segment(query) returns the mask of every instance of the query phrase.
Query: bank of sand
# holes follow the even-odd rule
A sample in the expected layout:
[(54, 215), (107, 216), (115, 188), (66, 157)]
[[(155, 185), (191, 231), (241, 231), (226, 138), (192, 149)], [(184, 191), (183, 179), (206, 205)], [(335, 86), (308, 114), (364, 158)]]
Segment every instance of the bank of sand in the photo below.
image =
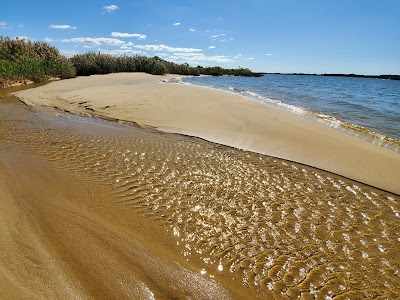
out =
[(199, 137), (214, 142), (298, 162), (332, 172), (400, 195), (400, 186), (398, 182), (400, 175), (400, 155), (392, 151), (281, 109), (268, 106), (230, 93), (207, 88), (173, 84), (162, 82), (167, 77), (136, 73), (121, 73), (115, 74), (89, 76), (55, 82), (41, 87), (15, 93), (26, 104), (54, 107), (79, 114), (88, 114), (118, 120), (133, 122), (146, 127), (153, 127), (159, 130)]

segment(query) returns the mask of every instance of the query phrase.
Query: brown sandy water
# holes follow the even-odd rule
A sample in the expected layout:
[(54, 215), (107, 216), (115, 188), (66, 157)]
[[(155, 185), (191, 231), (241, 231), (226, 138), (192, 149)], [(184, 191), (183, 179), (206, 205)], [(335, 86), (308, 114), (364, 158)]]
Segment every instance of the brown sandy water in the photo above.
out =
[[(137, 127), (50, 111), (36, 111), (13, 100), (3, 101), (0, 111), (0, 148), (3, 162), (12, 174), (3, 178), (4, 185), (15, 177), (14, 186), (25, 192), (13, 198), (23, 199), (14, 208), (16, 223), (9, 240), (2, 239), (1, 275), (15, 286), (24, 286), (26, 295), (34, 295), (38, 298), (52, 298), (67, 294), (71, 298), (203, 298), (296, 299), (392, 299), (400, 297), (400, 229), (400, 197), (333, 174), (295, 163), (214, 144), (195, 138), (163, 133)], [(53, 277), (51, 287), (43, 283), (46, 276)], [(40, 177), (29, 186), (29, 177)]]

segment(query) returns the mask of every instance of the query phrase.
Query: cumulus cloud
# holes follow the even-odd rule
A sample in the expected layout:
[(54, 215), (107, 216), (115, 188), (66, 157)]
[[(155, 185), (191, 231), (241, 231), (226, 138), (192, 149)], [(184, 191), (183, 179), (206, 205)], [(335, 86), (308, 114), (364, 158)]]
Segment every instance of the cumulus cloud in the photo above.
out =
[(188, 62), (195, 63), (203, 61), (213, 62), (220, 63), (228, 63), (233, 62), (235, 61), (231, 58), (227, 56), (221, 55), (207, 56), (202, 53), (181, 53), (177, 52), (179, 53), (173, 53), (173, 55), (169, 57), (168, 58), (172, 60)]
[(133, 47), (140, 49), (152, 51), (169, 52), (198, 52), (202, 51), (201, 49), (191, 48), (187, 48), (173, 47), (161, 44), (162, 45), (136, 45)]
[(190, 28), (189, 31), (194, 32), (195, 32), (195, 29), (194, 28)]
[(266, 56), (272, 56), (272, 54), (271, 53), (267, 53)]
[(46, 42), (51, 42), (56, 41), (54, 39), (47, 37), (45, 37), (44, 40)]
[(50, 28), (57, 29), (77, 29), (77, 27), (68, 25), (55, 25), (53, 24), (49, 26)]
[(177, 22), (172, 25), (177, 26), (181, 25), (181, 23)]
[(209, 46), (208, 49), (215, 49), (217, 47), (215, 46)]
[(19, 36), (15, 38), (18, 38), (16, 39), (23, 40), (31, 40), (29, 37), (25, 36)]
[(251, 57), (249, 58), (245, 58), (242, 60), (252, 60), (256, 59)]
[(113, 38), (95, 38), (83, 37), (79, 37), (77, 38), (66, 39), (60, 40), (60, 41), (64, 43), (74, 42), (75, 43), (82, 43), (89, 47), (99, 46), (101, 45), (116, 46), (120, 46), (125, 45), (125, 42), (121, 40)]
[(7, 25), (7, 22), (3, 21), (0, 21), (0, 27), (1, 29), (5, 29)]
[(221, 37), (226, 35), (224, 34), (218, 34), (210, 36), (213, 38), (216, 38)]
[(111, 36), (116, 37), (126, 38), (133, 37), (137, 38), (141, 40), (146, 39), (146, 35), (135, 33), (125, 33), (117, 32), (113, 32), (112, 31)]
[(78, 54), (80, 53), (74, 50), (60, 50), (60, 53), (65, 56), (67, 57), (71, 57), (77, 54)]
[(111, 5), (107, 6), (104, 6), (103, 9), (110, 13), (110, 12), (117, 11), (115, 10), (119, 9), (119, 7), (115, 5)]
[(142, 54), (146, 54), (145, 52), (128, 49), (118, 49), (110, 50), (98, 49), (99, 52), (107, 54), (116, 55), (133, 55)]
[(237, 59), (241, 58), (242, 54), (238, 54), (233, 58)]

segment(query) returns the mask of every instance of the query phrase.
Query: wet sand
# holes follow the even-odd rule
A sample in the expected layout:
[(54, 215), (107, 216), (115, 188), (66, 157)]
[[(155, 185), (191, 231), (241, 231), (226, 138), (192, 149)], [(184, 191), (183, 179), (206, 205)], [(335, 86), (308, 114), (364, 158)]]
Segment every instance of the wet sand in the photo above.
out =
[(144, 128), (64, 113), (48, 108), (26, 106), (11, 98), (0, 101), (0, 298), (13, 299), (75, 298), (92, 299), (127, 298), (152, 299), (230, 299), (330, 299), (394, 299), (400, 296), (397, 288), (400, 284), (400, 259), (397, 252), (400, 245), (400, 196), (330, 173), (300, 164), (264, 155), (239, 150), (195, 138), (166, 133)]
[(171, 84), (160, 82), (166, 77), (144, 74), (118, 74), (92, 76), (55, 82), (39, 88), (17, 93), (18, 97), (27, 104), (55, 107), (76, 113), (95, 115), (116, 120), (122, 120), (136, 123), (141, 126), (157, 128), (159, 130), (199, 137), (209, 141), (305, 164), (328, 171), (386, 190), (400, 194), (400, 186), (397, 181), (400, 176), (400, 154), (394, 152), (283, 110), (267, 106), (230, 93), (206, 88)]

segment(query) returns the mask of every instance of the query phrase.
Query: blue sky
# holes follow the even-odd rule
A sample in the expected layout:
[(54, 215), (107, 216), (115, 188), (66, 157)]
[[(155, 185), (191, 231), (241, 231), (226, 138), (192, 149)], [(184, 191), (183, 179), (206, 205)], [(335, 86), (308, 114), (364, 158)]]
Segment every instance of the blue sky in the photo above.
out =
[(400, 74), (400, 0), (263, 0), (231, 1), (207, 0), (198, 1), (184, 0), (105, 0), (92, 1), (88, 0), (20, 1), (2, 1), (0, 13), (0, 35), (14, 37), (26, 37), (33, 40), (44, 41), (57, 47), (66, 56), (89, 51), (98, 51), (116, 54), (157, 56), (180, 63), (186, 62), (192, 65), (235, 67), (247, 67), (255, 71), (278, 72), (334, 73), (383, 74)]

